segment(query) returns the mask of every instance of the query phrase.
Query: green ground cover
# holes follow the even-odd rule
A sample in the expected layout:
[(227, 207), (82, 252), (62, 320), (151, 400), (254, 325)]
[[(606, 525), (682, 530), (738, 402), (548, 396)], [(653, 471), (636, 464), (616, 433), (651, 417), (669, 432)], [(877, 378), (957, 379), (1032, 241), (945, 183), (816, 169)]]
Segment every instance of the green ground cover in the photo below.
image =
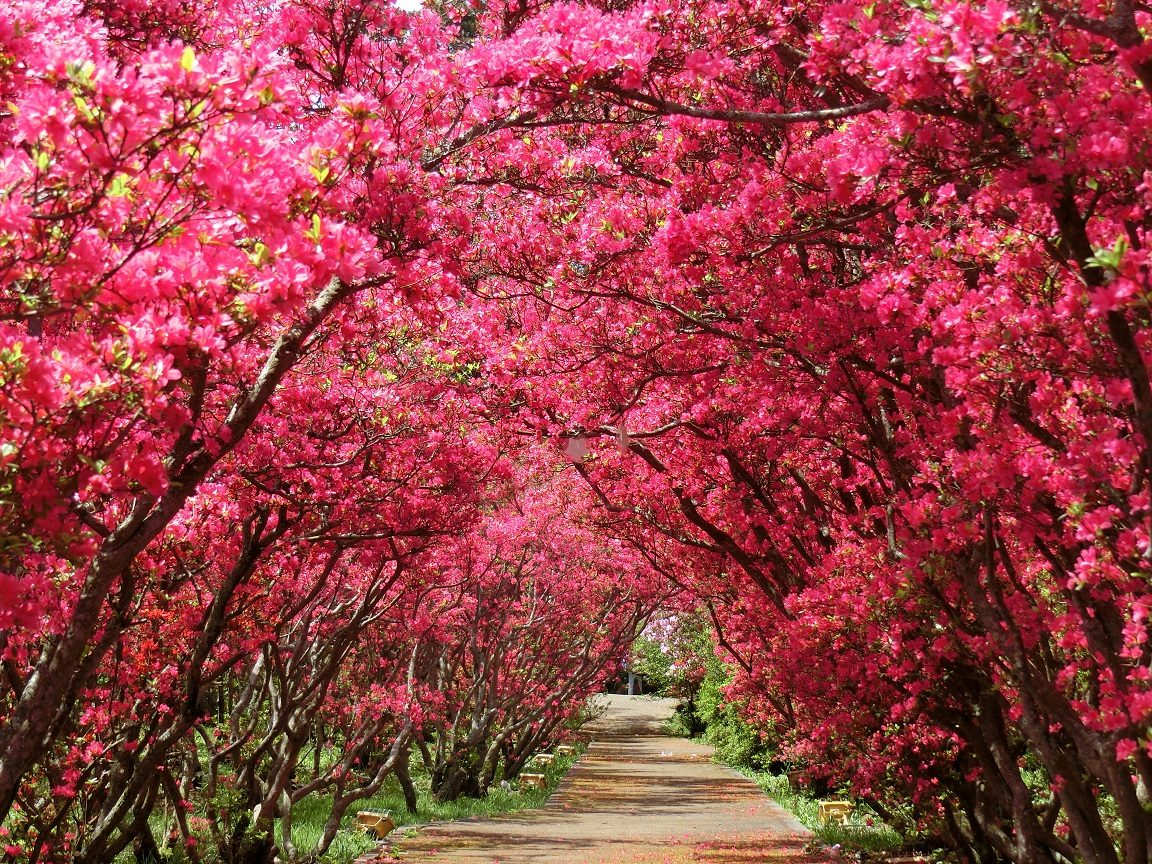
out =
[[(755, 781), (766, 793), (794, 815), (803, 824), (812, 831), (819, 841), (828, 846), (838, 845), (847, 852), (888, 853), (897, 851), (905, 844), (901, 835), (885, 823), (865, 805), (853, 801), (854, 809), (847, 825), (823, 823), (819, 815), (819, 804), (821, 800), (806, 790), (794, 788), (786, 775), (737, 766), (741, 772)], [(846, 800), (839, 798), (823, 800)]]
[[(351, 808), (327, 853), (317, 859), (317, 864), (347, 864), (381, 845), (356, 827), (356, 811), (387, 811), (399, 830), (438, 821), (486, 817), (542, 806), (586, 746), (576, 743), (574, 752), (567, 756), (557, 756), (550, 765), (530, 765), (528, 771), (545, 775), (546, 787), (518, 789), (515, 783), (506, 788), (494, 786), (485, 798), (462, 798), (448, 802), (437, 801), (432, 794), (429, 774), (413, 766), (412, 778), (417, 792), (417, 812), (407, 812), (401, 787), (394, 777), (389, 777), (377, 795), (362, 801)], [(294, 805), (292, 813), (292, 839), (298, 849), (314, 848), (322, 833), (331, 808), (331, 796), (315, 794)], [(186, 864), (190, 859), (178, 847), (168, 847), (162, 850), (169, 864)], [(206, 864), (215, 864), (211, 845), (205, 837), (198, 845), (199, 859)], [(116, 864), (132, 864), (136, 860), (129, 849), (116, 859)], [(195, 825), (197, 814), (192, 814), (190, 821)], [(164, 825), (155, 825), (157, 832), (162, 832)]]
[[(532, 771), (545, 774), (546, 788), (505, 789), (495, 785), (485, 798), (462, 798), (449, 802), (438, 802), (431, 796), (429, 775), (414, 773), (413, 779), (418, 795), (418, 810), (413, 814), (405, 809), (403, 794), (395, 778), (389, 778), (377, 795), (360, 803), (349, 814), (329, 852), (322, 860), (326, 864), (345, 864), (376, 847), (377, 843), (355, 827), (355, 810), (388, 811), (399, 830), (436, 821), (485, 817), (542, 806), (561, 779), (584, 748), (579, 746), (572, 756), (558, 757), (549, 766), (533, 766)], [(313, 844), (320, 835), (331, 806), (329, 798), (317, 795), (307, 799), (294, 809), (292, 834), (298, 846)]]

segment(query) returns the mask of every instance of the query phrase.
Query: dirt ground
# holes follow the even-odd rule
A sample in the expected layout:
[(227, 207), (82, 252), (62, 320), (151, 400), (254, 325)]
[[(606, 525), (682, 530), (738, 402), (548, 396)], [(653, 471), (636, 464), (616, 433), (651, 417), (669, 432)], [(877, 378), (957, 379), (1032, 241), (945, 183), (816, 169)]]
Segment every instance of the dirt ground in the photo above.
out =
[(587, 728), (594, 740), (543, 808), (494, 818), (425, 826), (416, 836), (397, 842), (392, 851), (405, 864), (676, 864), (699, 862), (706, 864), (808, 864), (826, 861), (826, 856), (803, 851), (811, 835), (798, 821), (734, 770), (710, 762), (711, 747), (659, 734), (661, 723), (673, 713), (675, 701), (648, 697), (602, 696), (608, 710)]

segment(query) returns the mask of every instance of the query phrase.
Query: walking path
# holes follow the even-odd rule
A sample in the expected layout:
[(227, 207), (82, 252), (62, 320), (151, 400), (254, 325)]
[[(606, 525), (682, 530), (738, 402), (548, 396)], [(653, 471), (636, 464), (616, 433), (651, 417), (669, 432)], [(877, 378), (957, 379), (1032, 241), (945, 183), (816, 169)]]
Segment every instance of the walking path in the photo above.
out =
[(607, 712), (588, 727), (594, 742), (571, 770), (543, 808), (489, 819), (430, 825), (393, 848), (406, 864), (682, 864), (693, 862), (715, 864), (818, 864), (824, 856), (803, 852), (810, 833), (752, 782), (733, 770), (710, 762), (711, 747), (661, 735), (661, 723), (673, 713), (674, 700), (609, 695)]

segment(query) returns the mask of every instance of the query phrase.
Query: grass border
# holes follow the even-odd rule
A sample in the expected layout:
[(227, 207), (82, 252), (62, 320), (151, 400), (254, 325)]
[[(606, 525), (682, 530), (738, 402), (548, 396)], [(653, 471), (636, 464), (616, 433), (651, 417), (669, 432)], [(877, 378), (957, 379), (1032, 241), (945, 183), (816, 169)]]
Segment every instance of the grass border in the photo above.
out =
[[(377, 841), (360, 832), (355, 825), (356, 811), (367, 810), (388, 811), (396, 826), (390, 838), (406, 836), (424, 826), (438, 822), (483, 819), (543, 806), (573, 765), (587, 749), (587, 742), (578, 739), (571, 742), (574, 752), (567, 756), (556, 756), (550, 765), (534, 765), (531, 773), (544, 773), (545, 787), (523, 789), (494, 786), (484, 798), (461, 798), (451, 802), (436, 802), (431, 793), (429, 776), (425, 775), (412, 777), (417, 788), (418, 806), (416, 814), (407, 811), (399, 784), (393, 776), (389, 778), (381, 792), (354, 805), (346, 816), (329, 851), (317, 860), (323, 864), (348, 864), (373, 851), (387, 852), (392, 840)], [(319, 838), (330, 808), (322, 796), (312, 796), (294, 807), (293, 836), (299, 846), (306, 846), (305, 838)]]

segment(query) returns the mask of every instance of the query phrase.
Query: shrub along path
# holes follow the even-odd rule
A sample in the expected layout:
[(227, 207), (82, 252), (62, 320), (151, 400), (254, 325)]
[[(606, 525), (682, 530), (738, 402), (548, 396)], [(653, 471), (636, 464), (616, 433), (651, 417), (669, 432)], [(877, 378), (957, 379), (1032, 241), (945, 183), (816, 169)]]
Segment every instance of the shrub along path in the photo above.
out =
[(661, 723), (673, 714), (674, 700), (609, 695), (607, 712), (588, 727), (594, 741), (543, 808), (489, 819), (426, 826), (416, 836), (397, 843), (393, 852), (410, 864), (544, 864), (681, 864), (686, 861), (713, 864), (751, 864), (755, 862), (818, 862), (824, 857), (803, 852), (810, 834), (797, 820), (734, 770), (710, 762), (711, 747), (661, 734)]

